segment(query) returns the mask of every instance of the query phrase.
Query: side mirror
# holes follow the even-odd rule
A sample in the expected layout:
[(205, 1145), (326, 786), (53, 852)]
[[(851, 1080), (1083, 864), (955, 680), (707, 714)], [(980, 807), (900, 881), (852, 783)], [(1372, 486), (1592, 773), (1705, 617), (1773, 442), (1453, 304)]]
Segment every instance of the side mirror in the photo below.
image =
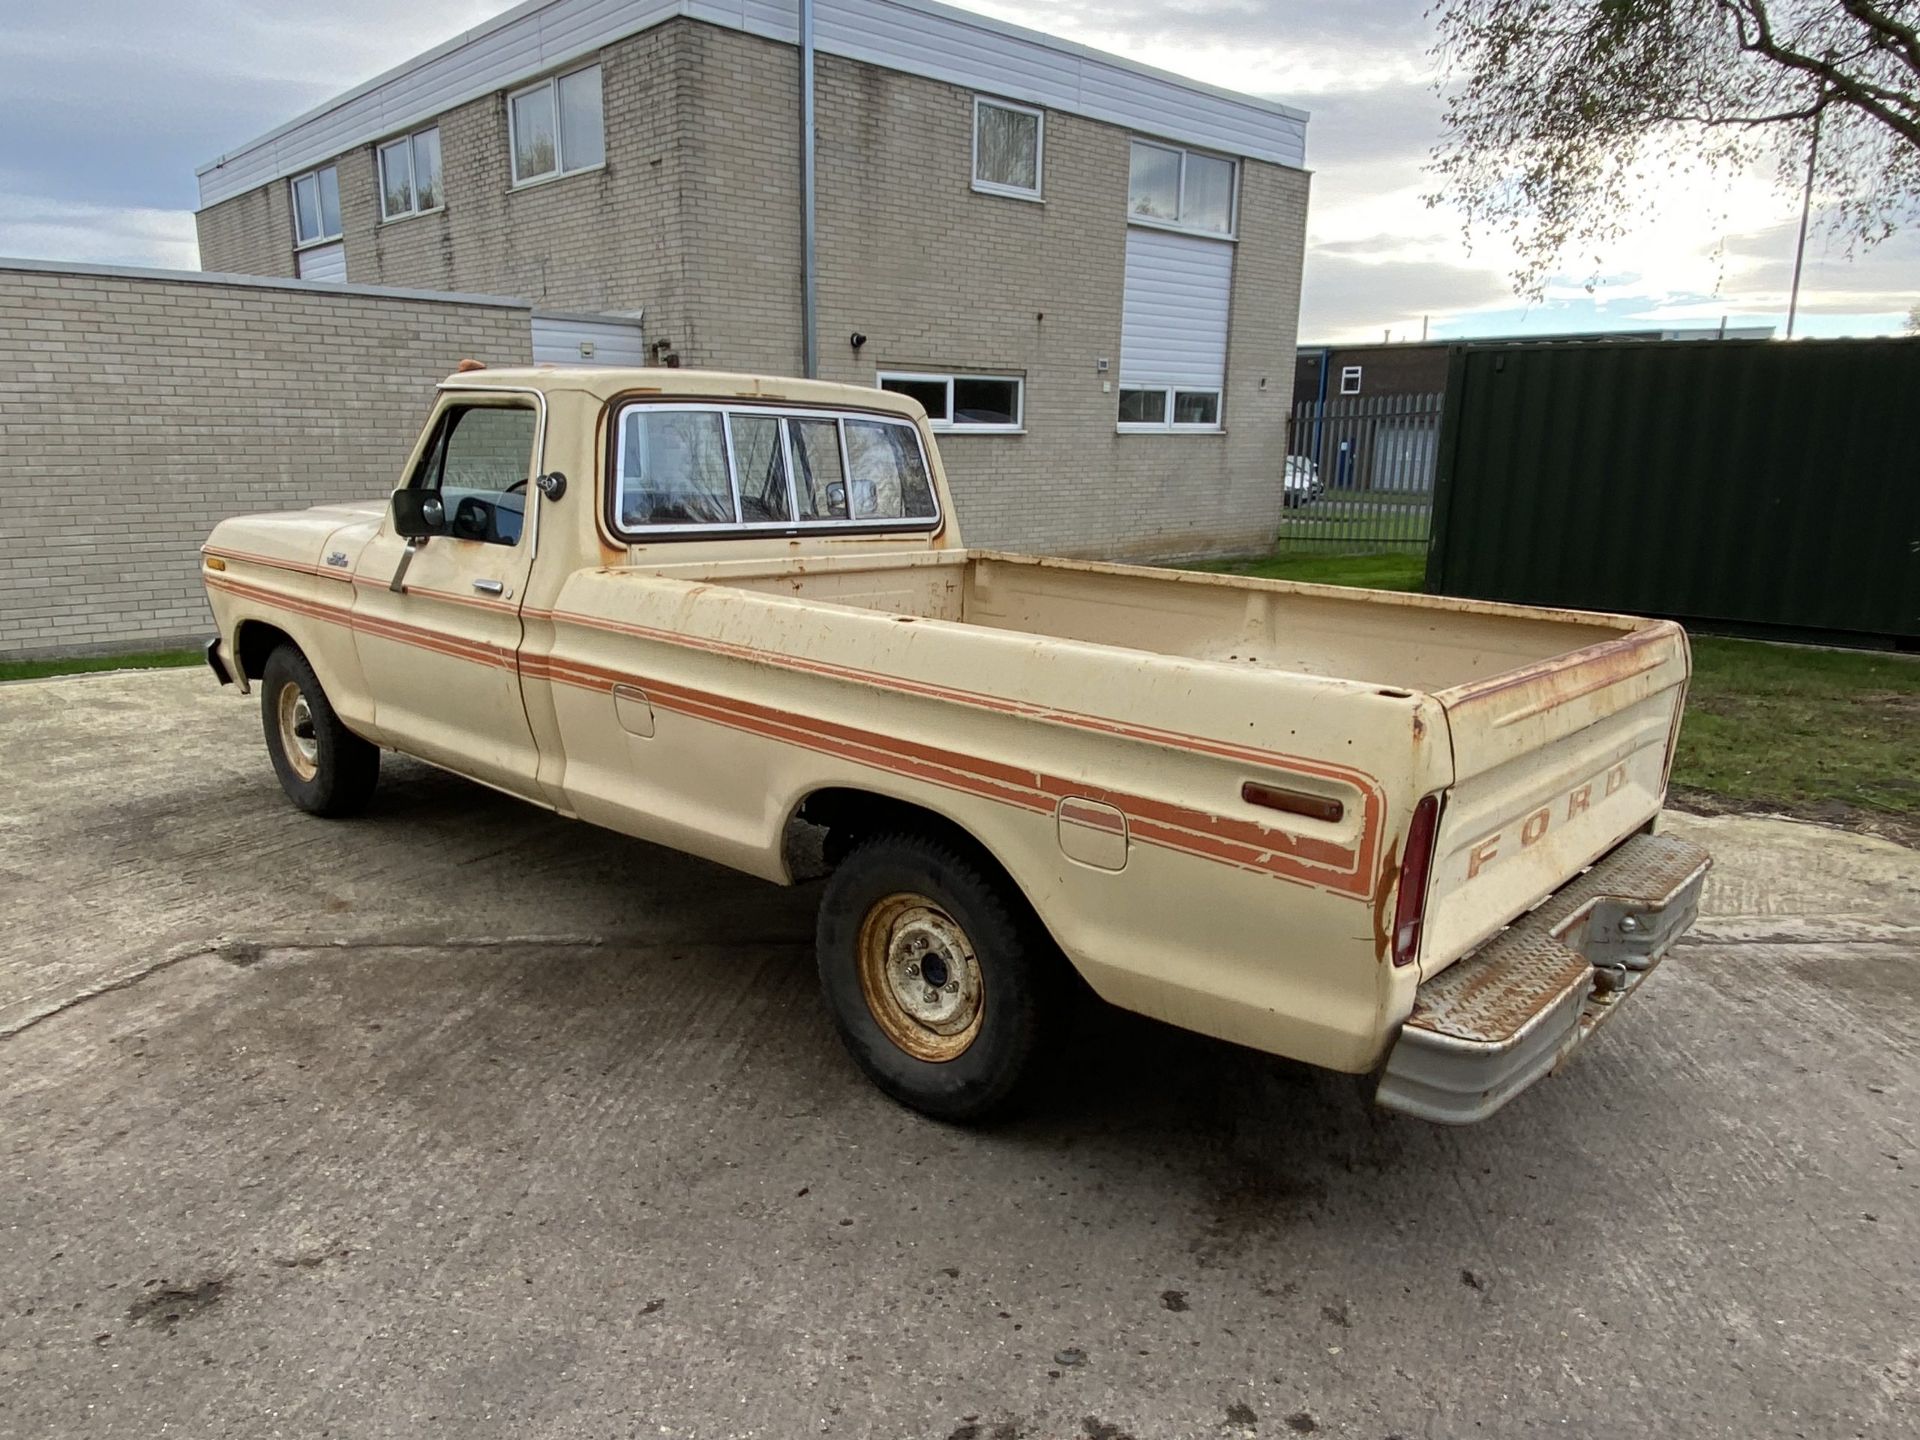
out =
[(408, 487), (395, 490), (392, 495), (392, 514), (396, 533), (409, 539), (422, 538), (444, 533), (446, 520), (444, 505), (437, 491)]
[(829, 513), (844, 518), (848, 515), (847, 504), (847, 490), (845, 484), (840, 482), (830, 482), (825, 489)]

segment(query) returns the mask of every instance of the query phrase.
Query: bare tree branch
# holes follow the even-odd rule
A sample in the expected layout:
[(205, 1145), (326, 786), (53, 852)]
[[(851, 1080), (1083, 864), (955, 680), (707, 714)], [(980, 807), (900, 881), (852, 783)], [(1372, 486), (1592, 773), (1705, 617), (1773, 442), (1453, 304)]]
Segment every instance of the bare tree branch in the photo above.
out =
[(1520, 254), (1518, 287), (1536, 294), (1571, 246), (1592, 257), (1619, 235), (1656, 190), (1651, 177), (1680, 166), (1732, 172), (1771, 158), (1784, 189), (1804, 184), (1809, 126), (1818, 121), (1822, 136), (1815, 182), (1827, 223), (1856, 243), (1872, 245), (1920, 216), (1920, 0), (1435, 0), (1446, 134), (1430, 165), (1438, 183), (1429, 202), (1454, 204), (1464, 213), (1470, 233), (1491, 226), (1506, 230)]

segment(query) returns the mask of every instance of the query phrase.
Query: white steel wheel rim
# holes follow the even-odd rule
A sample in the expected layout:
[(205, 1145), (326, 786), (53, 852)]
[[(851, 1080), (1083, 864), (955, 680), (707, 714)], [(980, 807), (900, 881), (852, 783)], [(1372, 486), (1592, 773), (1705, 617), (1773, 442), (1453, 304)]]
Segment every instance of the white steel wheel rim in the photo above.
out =
[(311, 782), (318, 772), (319, 746), (311, 705), (296, 681), (287, 681), (280, 689), (276, 697), (276, 711), (282, 750), (289, 765), (300, 779)]
[(977, 1038), (984, 1012), (984, 986), (980, 965), (967, 933), (951, 915), (925, 896), (904, 891), (880, 899), (863, 918), (856, 941), (861, 991), (877, 1025), (892, 1044), (918, 1059), (940, 1064), (960, 1057)]

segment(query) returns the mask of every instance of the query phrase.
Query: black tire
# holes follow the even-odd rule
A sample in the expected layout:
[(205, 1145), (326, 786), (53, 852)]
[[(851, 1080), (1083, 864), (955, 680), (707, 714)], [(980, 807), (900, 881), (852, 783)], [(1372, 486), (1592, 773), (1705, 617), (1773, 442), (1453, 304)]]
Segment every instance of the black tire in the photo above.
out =
[[(825, 1001), (848, 1051), (873, 1082), (894, 1099), (933, 1118), (959, 1123), (980, 1122), (1006, 1112), (1020, 1100), (1063, 1017), (1065, 962), (1012, 882), (981, 852), (943, 838), (905, 831), (865, 839), (835, 869), (822, 896), (817, 929), (818, 964)], [(945, 1021), (940, 1010), (929, 1010), (928, 1021), (959, 1030), (943, 1035), (908, 1013), (893, 986), (910, 970), (920, 998), (951, 995), (957, 1007)], [(909, 958), (924, 941), (925, 970)]]
[(261, 705), (266, 744), (276, 773), (287, 796), (302, 810), (322, 817), (344, 817), (363, 811), (374, 790), (379, 772), (379, 748), (356, 735), (339, 720), (304, 654), (292, 644), (282, 644), (268, 657), (261, 680)]

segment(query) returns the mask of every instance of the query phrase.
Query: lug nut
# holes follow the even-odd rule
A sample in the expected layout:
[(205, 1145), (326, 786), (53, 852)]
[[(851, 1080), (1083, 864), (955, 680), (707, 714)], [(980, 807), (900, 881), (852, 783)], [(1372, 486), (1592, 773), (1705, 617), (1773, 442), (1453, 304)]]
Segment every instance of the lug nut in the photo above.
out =
[(932, 1004), (937, 1003), (939, 999), (939, 993), (936, 989), (928, 988), (925, 994), (926, 1003)]
[(959, 990), (959, 986), (957, 980), (950, 980), (944, 987), (948, 994), (957, 994)]

